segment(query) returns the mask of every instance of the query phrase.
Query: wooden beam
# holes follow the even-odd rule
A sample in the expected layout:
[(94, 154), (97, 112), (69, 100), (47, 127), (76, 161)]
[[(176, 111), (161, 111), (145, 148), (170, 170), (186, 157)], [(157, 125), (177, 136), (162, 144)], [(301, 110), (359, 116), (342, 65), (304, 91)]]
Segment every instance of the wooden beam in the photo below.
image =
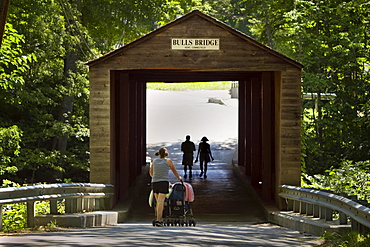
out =
[(252, 142), (251, 147), (252, 151), (251, 156), (251, 184), (256, 188), (260, 188), (260, 183), (262, 180), (262, 132), (261, 134), (262, 128), (262, 115), (261, 117), (262, 111), (261, 88), (261, 77), (253, 77), (251, 84), (252, 91), (251, 92), (252, 97), (251, 102), (251, 114), (252, 112), (251, 121), (251, 136)]
[(247, 81), (245, 98), (246, 96), (246, 114), (246, 127), (247, 131), (246, 140), (246, 171), (245, 171), (247, 176), (251, 176), (252, 164), (252, 81), (250, 77)]
[(247, 134), (246, 107), (246, 95), (247, 81), (245, 80), (241, 80), (243, 81), (239, 81), (239, 90), (238, 88), (239, 94), (239, 124), (238, 129), (239, 127), (238, 140), (238, 165), (244, 167), (245, 170), (246, 161), (247, 139)]
[(274, 93), (274, 89), (273, 72), (266, 72), (262, 74), (262, 198), (266, 200), (272, 199), (274, 194), (275, 190), (272, 180), (274, 170), (272, 169), (275, 155), (274, 154), (274, 138), (275, 140), (274, 131)]
[(117, 170), (116, 176), (119, 176), (120, 191), (119, 192), (120, 194), (118, 199), (128, 199), (129, 182), (130, 176), (129, 172), (130, 168), (130, 119), (131, 121), (130, 110), (130, 96), (129, 83), (130, 79), (128, 73), (120, 73), (119, 93), (114, 96), (118, 97), (119, 105), (119, 109), (116, 113), (119, 119), (118, 125), (119, 130), (115, 130), (120, 134), (117, 135), (118, 139), (116, 144), (117, 150), (119, 153), (119, 159), (117, 160), (115, 165)]

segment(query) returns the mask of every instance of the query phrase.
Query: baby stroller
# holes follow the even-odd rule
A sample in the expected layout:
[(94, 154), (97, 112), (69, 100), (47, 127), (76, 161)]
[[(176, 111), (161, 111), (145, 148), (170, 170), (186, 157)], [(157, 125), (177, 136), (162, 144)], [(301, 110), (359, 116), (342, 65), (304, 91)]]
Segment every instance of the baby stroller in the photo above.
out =
[[(172, 190), (167, 198), (165, 199), (163, 213), (163, 222), (165, 226), (196, 226), (196, 221), (194, 220), (191, 205), (190, 203), (194, 200), (194, 195), (193, 190), (191, 185), (182, 181), (176, 183), (172, 185)], [(154, 211), (156, 212), (155, 208), (156, 204), (153, 196)], [(155, 226), (155, 220), (153, 220), (153, 226)]]

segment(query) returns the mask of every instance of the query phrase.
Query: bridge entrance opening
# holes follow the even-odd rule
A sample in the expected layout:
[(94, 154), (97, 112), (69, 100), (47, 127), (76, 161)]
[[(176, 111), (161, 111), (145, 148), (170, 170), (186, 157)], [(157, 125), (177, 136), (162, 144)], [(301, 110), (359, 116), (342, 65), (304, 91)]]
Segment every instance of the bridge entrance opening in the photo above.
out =
[[(111, 89), (112, 96), (115, 100), (112, 106), (113, 111), (111, 115), (113, 143), (114, 148), (113, 163), (113, 172), (115, 179), (114, 183), (116, 188), (117, 200), (125, 199), (124, 188), (128, 188), (142, 171), (142, 167), (145, 163), (146, 149), (146, 120), (146, 82), (151, 81), (196, 81), (238, 81), (239, 85), (238, 150), (238, 164), (249, 178), (252, 185), (257, 191), (261, 191), (263, 198), (272, 199), (275, 192), (274, 184), (275, 158), (275, 132), (274, 128), (276, 120), (275, 107), (275, 72), (267, 72), (254, 73), (246, 72), (225, 72), (211, 73), (188, 71), (159, 70), (159, 71), (123, 71), (117, 71), (113, 74), (114, 82)], [(166, 119), (166, 113), (162, 114)]]
[[(147, 111), (147, 146), (150, 147), (164, 145), (167, 143), (180, 146), (181, 142), (185, 141), (185, 136), (190, 135), (193, 142), (197, 145), (203, 136), (207, 136), (211, 142), (222, 143), (228, 142), (237, 144), (238, 134), (238, 115), (237, 82), (224, 82), (191, 82), (147, 83), (146, 97)], [(230, 89), (233, 84), (233, 90)]]
[(173, 82), (180, 81), (239, 81), (238, 146), (238, 165), (255, 189), (263, 198), (275, 200), (280, 208), (283, 202), (277, 194), (281, 184), (300, 185), (300, 142), (301, 130), (300, 126), (301, 106), (301, 75), (302, 65), (209, 16), (196, 10), (118, 49), (87, 63), (90, 69), (90, 183), (109, 183), (115, 186), (115, 202), (128, 198), (130, 188), (141, 173), (146, 160), (146, 83), (153, 81)]

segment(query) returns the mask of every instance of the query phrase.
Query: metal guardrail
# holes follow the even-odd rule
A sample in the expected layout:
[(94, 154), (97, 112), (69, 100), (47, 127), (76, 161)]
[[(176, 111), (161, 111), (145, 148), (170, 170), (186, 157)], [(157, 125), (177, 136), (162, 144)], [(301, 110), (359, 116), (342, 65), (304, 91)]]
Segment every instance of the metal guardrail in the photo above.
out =
[(348, 224), (348, 218), (350, 218), (351, 227), (353, 231), (369, 231), (370, 227), (370, 208), (345, 197), (328, 192), (286, 185), (281, 185), (279, 196), (287, 200), (287, 210), (292, 211), (326, 220), (327, 221), (332, 221), (334, 213), (339, 214), (339, 224), (344, 225)]
[(35, 209), (35, 202), (49, 200), (50, 202), (50, 214), (58, 214), (57, 201), (60, 200), (65, 199), (65, 213), (76, 213), (107, 209), (111, 209), (112, 203), (112, 197), (114, 193), (114, 189), (113, 185), (107, 184), (74, 183), (68, 184), (44, 184), (29, 186), (0, 188), (0, 231), (2, 228), (2, 206), (8, 204), (27, 202), (27, 223), (28, 227), (34, 227)]

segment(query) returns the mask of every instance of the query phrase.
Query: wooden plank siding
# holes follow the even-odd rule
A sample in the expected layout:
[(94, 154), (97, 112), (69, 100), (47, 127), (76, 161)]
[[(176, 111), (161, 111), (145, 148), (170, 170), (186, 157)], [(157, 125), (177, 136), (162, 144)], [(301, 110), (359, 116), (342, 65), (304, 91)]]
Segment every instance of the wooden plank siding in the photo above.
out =
[(300, 176), (301, 170), (300, 163), (301, 151), (300, 147), (301, 143), (301, 93), (300, 89), (301, 71), (293, 68), (282, 72), (281, 101), (280, 129), (281, 141), (280, 145), (281, 151), (281, 163), (280, 167), (281, 171), (281, 178), (277, 181), (279, 185), (284, 184), (293, 184), (300, 185)]
[(111, 169), (110, 164), (111, 156), (110, 113), (110, 77), (109, 70), (102, 71), (100, 68), (95, 68), (91, 67), (89, 72), (90, 78), (90, 152), (90, 181), (94, 183), (101, 183), (108, 184), (112, 183), (111, 176)]
[[(239, 82), (239, 165), (243, 167), (246, 175), (251, 177), (251, 183), (263, 191), (263, 197), (277, 199), (277, 189), (280, 184), (300, 186), (301, 84), (301, 70), (303, 66), (232, 28), (198, 11), (194, 11), (118, 49), (87, 63), (90, 67), (90, 127), (91, 131), (90, 154), (91, 169), (90, 182), (99, 183), (114, 183), (119, 197), (124, 198), (129, 185), (141, 171), (141, 164), (145, 158), (146, 115), (145, 82), (150, 81), (188, 81), (235, 80)], [(220, 50), (171, 50), (171, 38), (220, 38)], [(136, 149), (133, 153), (129, 153), (129, 144)]]

